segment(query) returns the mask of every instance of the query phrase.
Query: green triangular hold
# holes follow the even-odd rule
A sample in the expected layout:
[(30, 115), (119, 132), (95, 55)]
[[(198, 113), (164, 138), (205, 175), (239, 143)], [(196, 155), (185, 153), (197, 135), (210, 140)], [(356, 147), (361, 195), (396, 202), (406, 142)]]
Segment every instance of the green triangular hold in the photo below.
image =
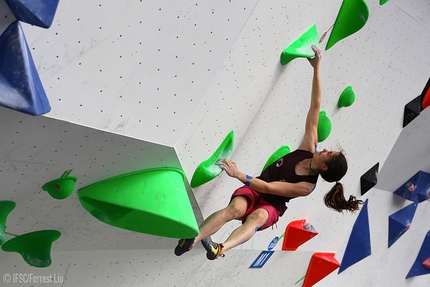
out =
[(282, 146), (276, 150), (267, 161), (265, 165), (264, 166), (263, 171), (269, 166), (273, 163), (287, 154), (290, 153), (290, 148), (287, 146)]
[(141, 233), (173, 238), (192, 238), (198, 235), (199, 229), (184, 181), (185, 176), (182, 170), (175, 168), (152, 168), (119, 175), (97, 182), (78, 190), (78, 197), (84, 209), (97, 219), (112, 226)]
[(338, 101), (338, 106), (339, 108), (344, 107), (348, 107), (352, 105), (354, 103), (355, 99), (355, 94), (351, 86), (347, 86), (341, 94)]
[(232, 129), (215, 152), (211, 157), (199, 164), (194, 173), (191, 182), (191, 187), (195, 188), (203, 184), (208, 182), (218, 176), (222, 171), (221, 167), (218, 166), (217, 162), (221, 159), (226, 158), (230, 158), (232, 153), (234, 140), (234, 132)]
[(368, 19), (369, 15), (369, 10), (365, 1), (363, 0), (344, 0), (338, 13), (337, 18), (334, 25), (326, 46), (326, 50), (330, 49), (333, 46), (339, 41), (353, 34), (359, 30), (364, 26)]
[(51, 266), (51, 257), (50, 255), (52, 243), (60, 237), (61, 233), (56, 230), (44, 230), (40, 231), (32, 232), (20, 235), (7, 241), (6, 243), (2, 245), (2, 250), (9, 252), (15, 252), (19, 253), (28, 264), (32, 266), (41, 268)]
[(380, 0), (380, 4), (381, 6), (388, 2), (388, 0)]
[(11, 201), (0, 201), (0, 245), (2, 245), (6, 240), (5, 231), (7, 218), (10, 212), (15, 208), (16, 204), (15, 202)]
[(281, 64), (284, 65), (288, 64), (289, 62), (298, 57), (311, 58), (315, 56), (315, 52), (311, 49), (312, 45), (318, 45), (319, 41), (318, 34), (316, 29), (316, 25), (314, 25), (306, 32), (300, 37), (286, 48), (281, 54), (280, 59)]
[(113, 204), (109, 203), (83, 196), (79, 199), (88, 205), (94, 207), (91, 211), (91, 215), (92, 215), (101, 221), (106, 223), (111, 224), (120, 219), (125, 217), (133, 211), (132, 209)]
[(325, 140), (329, 135), (331, 131), (332, 127), (331, 121), (330, 120), (327, 116), (325, 111), (320, 111), (319, 118), (317, 133), (318, 133), (318, 142), (321, 142)]

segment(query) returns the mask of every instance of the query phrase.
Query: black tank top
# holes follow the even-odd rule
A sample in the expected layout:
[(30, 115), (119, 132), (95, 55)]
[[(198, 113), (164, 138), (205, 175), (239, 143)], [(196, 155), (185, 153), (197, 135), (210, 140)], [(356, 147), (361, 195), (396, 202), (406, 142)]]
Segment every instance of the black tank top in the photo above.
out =
[[(295, 171), (296, 164), (305, 159), (312, 158), (313, 154), (311, 152), (303, 150), (296, 150), (279, 159), (267, 167), (258, 178), (259, 178), (267, 182), (280, 181), (292, 183), (303, 182), (303, 181), (311, 183), (316, 184), (319, 175), (297, 175)], [(280, 216), (283, 215), (287, 208), (285, 204), (295, 197), (285, 197), (277, 195), (259, 193), (261, 198), (262, 198), (271, 204), (280, 211)]]

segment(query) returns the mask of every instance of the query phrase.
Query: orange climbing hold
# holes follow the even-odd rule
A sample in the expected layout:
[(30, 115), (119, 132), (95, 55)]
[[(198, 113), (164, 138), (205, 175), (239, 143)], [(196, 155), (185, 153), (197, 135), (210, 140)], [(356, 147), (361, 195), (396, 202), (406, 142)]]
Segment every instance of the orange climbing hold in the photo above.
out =
[(303, 287), (308, 287), (312, 286), (324, 278), (328, 275), (335, 270), (340, 267), (340, 263), (334, 257), (335, 253), (315, 252), (310, 261), (303, 285)]
[(313, 230), (307, 230), (304, 226), (306, 219), (299, 220), (290, 222), (286, 228), (285, 235), (283, 243), (282, 250), (293, 251), (297, 249), (301, 245), (309, 240), (319, 233)]

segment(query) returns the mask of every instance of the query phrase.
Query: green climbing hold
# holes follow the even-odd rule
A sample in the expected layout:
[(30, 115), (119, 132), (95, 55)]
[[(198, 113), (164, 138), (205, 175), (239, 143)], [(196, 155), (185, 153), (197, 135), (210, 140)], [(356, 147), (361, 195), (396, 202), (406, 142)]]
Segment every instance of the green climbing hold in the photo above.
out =
[(300, 37), (286, 48), (281, 54), (280, 59), (281, 64), (284, 65), (288, 64), (289, 62), (298, 57), (311, 58), (315, 56), (315, 52), (311, 49), (312, 45), (318, 45), (319, 43), (318, 34), (316, 29), (316, 25), (314, 25), (306, 32)]
[(287, 154), (290, 153), (290, 148), (287, 146), (282, 146), (276, 150), (267, 161), (265, 165), (264, 166), (263, 171), (269, 166), (273, 163)]
[(380, 4), (381, 6), (388, 2), (388, 0), (380, 0)]
[(330, 134), (332, 127), (331, 121), (330, 120), (327, 116), (325, 111), (320, 111), (319, 115), (319, 119), (317, 131), (318, 135), (318, 142), (321, 142), (325, 140)]
[(74, 190), (75, 184), (77, 178), (72, 176), (69, 176), (72, 170), (68, 170), (64, 172), (60, 178), (54, 180), (47, 183), (42, 186), (42, 189), (48, 192), (53, 198), (58, 199), (64, 199), (71, 195)]
[(354, 91), (353, 91), (351, 86), (347, 86), (343, 91), (340, 96), (338, 102), (338, 106), (339, 108), (343, 107), (347, 107), (351, 106), (354, 102), (356, 97)]
[(359, 30), (364, 26), (368, 19), (369, 15), (369, 10), (365, 1), (363, 0), (344, 0), (339, 11), (332, 31), (329, 38), (326, 46), (326, 50), (330, 49), (333, 46), (339, 41), (353, 34)]
[(94, 209), (86, 208), (94, 217), (103, 222), (112, 225), (117, 220), (122, 218), (132, 212), (133, 210), (129, 208), (116, 205), (112, 205), (111, 203), (107, 203), (102, 201), (85, 196), (83, 196), (80, 200), (85, 203), (86, 206), (90, 206), (95, 207)]
[(2, 245), (6, 240), (5, 231), (7, 218), (10, 212), (15, 208), (16, 204), (15, 202), (11, 201), (0, 201), (0, 245)]
[(28, 264), (32, 266), (41, 268), (50, 266), (52, 261), (50, 256), (52, 243), (60, 237), (61, 233), (56, 230), (41, 230), (43, 231), (30, 232), (16, 237), (9, 240), (2, 245), (2, 250), (8, 252), (15, 252), (19, 253)]
[(199, 232), (198, 226), (188, 195), (184, 182), (185, 176), (182, 170), (175, 168), (153, 168), (120, 175), (97, 182), (78, 190), (78, 197), (84, 209), (99, 220), (109, 225), (124, 229), (142, 233), (174, 238), (191, 238), (197, 236)]
[(194, 173), (191, 182), (191, 187), (195, 188), (212, 180), (218, 176), (223, 170), (218, 166), (217, 162), (221, 159), (226, 158), (230, 158), (232, 153), (234, 140), (234, 132), (232, 129), (215, 152), (211, 157), (199, 164)]

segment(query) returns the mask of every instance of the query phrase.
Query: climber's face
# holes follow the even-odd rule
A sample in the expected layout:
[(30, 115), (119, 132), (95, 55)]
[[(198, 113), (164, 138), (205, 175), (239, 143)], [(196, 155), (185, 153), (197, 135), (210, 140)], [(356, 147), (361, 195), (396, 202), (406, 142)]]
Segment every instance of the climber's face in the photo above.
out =
[(328, 168), (327, 167), (326, 163), (330, 162), (332, 159), (338, 156), (340, 152), (323, 149), (322, 151), (316, 152), (313, 155), (312, 166), (313, 168), (315, 164), (319, 170), (325, 170)]

